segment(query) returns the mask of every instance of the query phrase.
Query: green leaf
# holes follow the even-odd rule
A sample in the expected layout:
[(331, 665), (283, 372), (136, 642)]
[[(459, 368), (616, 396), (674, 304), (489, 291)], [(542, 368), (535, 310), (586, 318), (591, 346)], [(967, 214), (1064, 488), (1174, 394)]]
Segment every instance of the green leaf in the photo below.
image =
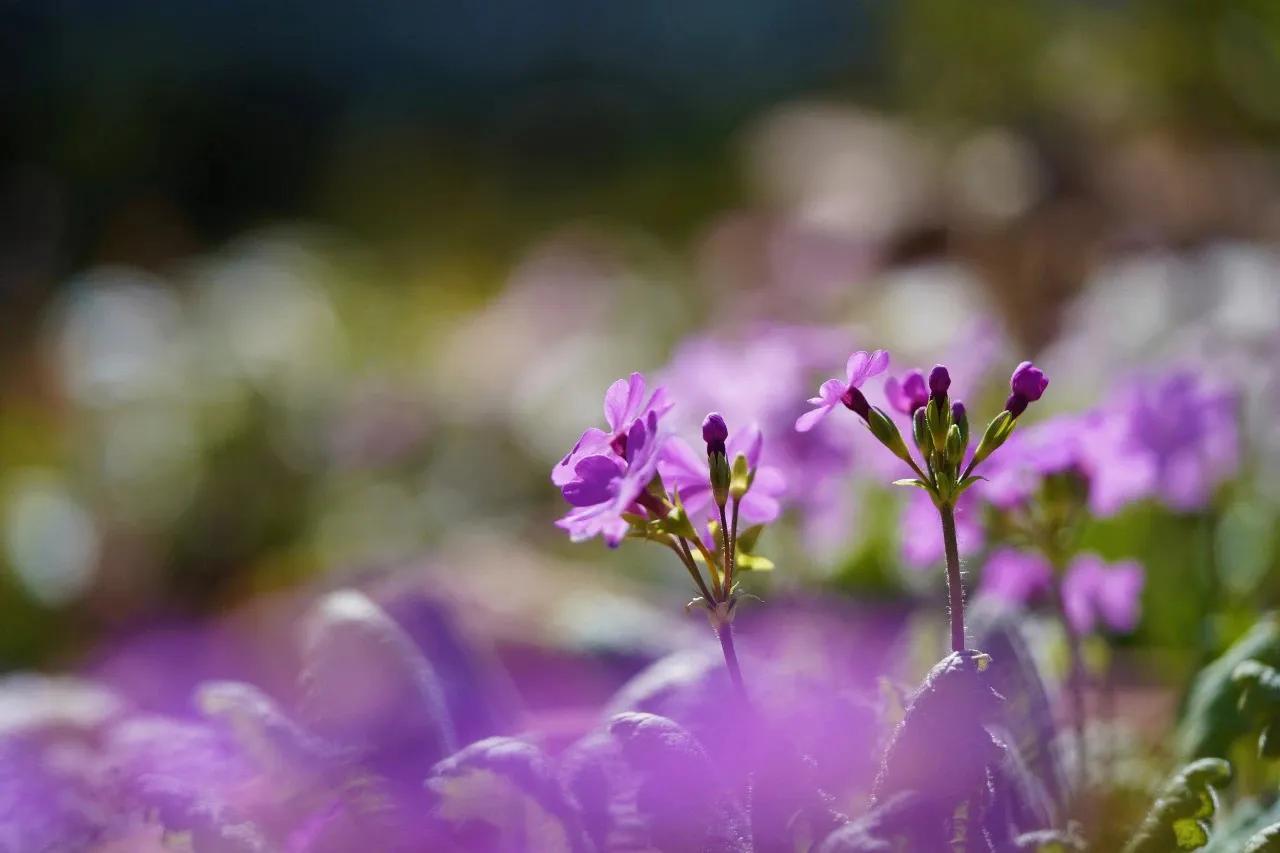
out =
[(738, 533), (736, 542), (738, 549), (748, 552), (753, 552), (761, 534), (764, 529), (764, 525), (754, 525)]
[(1125, 853), (1165, 853), (1170, 850), (1195, 850), (1208, 843), (1210, 820), (1216, 812), (1217, 802), (1214, 789), (1228, 783), (1231, 778), (1231, 765), (1220, 758), (1203, 758), (1186, 766), (1165, 785), (1139, 829), (1125, 848)]
[(1250, 838), (1243, 849), (1242, 853), (1280, 853), (1280, 823), (1276, 823), (1258, 832)]
[(1235, 741), (1252, 730), (1251, 722), (1238, 711), (1239, 689), (1232, 679), (1237, 666), (1251, 659), (1270, 666), (1280, 666), (1280, 621), (1273, 612), (1264, 616), (1220, 657), (1200, 671), (1193, 682), (1177, 735), (1178, 752), (1184, 760), (1213, 755), (1226, 755)]
[(1248, 726), (1260, 729), (1258, 744), (1259, 755), (1269, 758), (1280, 757), (1280, 739), (1274, 735), (1280, 728), (1280, 671), (1259, 661), (1251, 659), (1236, 666), (1232, 673), (1232, 682), (1240, 691), (1237, 707)]

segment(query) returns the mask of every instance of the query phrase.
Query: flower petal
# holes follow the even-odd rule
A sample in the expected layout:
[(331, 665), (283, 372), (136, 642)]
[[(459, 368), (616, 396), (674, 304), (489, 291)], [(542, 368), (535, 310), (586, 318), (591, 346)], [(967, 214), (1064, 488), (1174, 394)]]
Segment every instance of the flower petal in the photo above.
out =
[(586, 456), (598, 454), (608, 449), (610, 435), (594, 427), (586, 430), (568, 454), (553, 468), (551, 477), (554, 485), (562, 487), (575, 478), (574, 468), (579, 460)]
[(834, 408), (834, 404), (825, 404), (803, 414), (795, 421), (795, 430), (802, 433), (810, 431), (815, 426)]
[(610, 386), (606, 393), (604, 404), (605, 419), (611, 430), (615, 432), (623, 428), (633, 415), (634, 400), (638, 400), (643, 394), (645, 382), (642, 374), (635, 372), (627, 379), (619, 379)]
[(865, 376), (866, 371), (871, 357), (866, 351), (859, 350), (850, 355), (846, 367), (846, 377), (848, 386), (857, 386)]

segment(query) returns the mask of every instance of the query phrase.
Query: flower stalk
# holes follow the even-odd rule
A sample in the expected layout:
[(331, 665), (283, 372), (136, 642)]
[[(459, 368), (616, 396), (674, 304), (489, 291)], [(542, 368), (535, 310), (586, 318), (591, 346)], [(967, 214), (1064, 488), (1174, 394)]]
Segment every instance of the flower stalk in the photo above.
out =
[(918, 463), (890, 415), (871, 405), (860, 388), (864, 380), (885, 370), (889, 355), (879, 350), (873, 353), (855, 352), (848, 361), (845, 382), (835, 378), (822, 384), (818, 395), (808, 401), (815, 407), (797, 420), (796, 431), (807, 432), (840, 403), (860, 417), (874, 437), (888, 450), (905, 463), (916, 476), (896, 481), (897, 485), (916, 487), (928, 493), (938, 512), (943, 535), (952, 652), (965, 651), (964, 593), (955, 516), (958, 498), (980, 478), (972, 472), (1010, 436), (1019, 415), (1043, 394), (1049, 379), (1030, 362), (1022, 362), (1011, 376), (1011, 395), (1004, 409), (991, 421), (966, 465), (971, 430), (968, 413), (962, 401), (949, 399), (951, 377), (945, 365), (937, 365), (928, 373), (927, 385), (922, 371), (913, 370), (901, 381), (886, 381), (886, 394), (892, 407), (912, 419), (911, 437), (924, 465)]

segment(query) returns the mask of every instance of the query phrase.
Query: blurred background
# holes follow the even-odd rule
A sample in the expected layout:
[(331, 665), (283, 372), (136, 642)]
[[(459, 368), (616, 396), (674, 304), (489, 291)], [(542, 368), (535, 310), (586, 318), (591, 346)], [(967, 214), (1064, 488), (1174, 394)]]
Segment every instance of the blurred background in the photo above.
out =
[[(854, 347), (890, 349), (895, 372), (947, 358), (973, 406), (995, 412), (1011, 366), (1034, 356), (1054, 381), (1039, 416), (1097, 407), (1128, 377), (1181, 364), (1239, 392), (1240, 460), (1195, 507), (1141, 501), (1089, 526), (1085, 541), (1108, 558), (1137, 557), (1149, 572), (1140, 627), (1123, 641), (1144, 672), (1175, 685), (1276, 599), (1280, 391), (1280, 7), (1268, 2), (1013, 2), (746, 0), (736, 3), (385, 3), (357, 9), (337, 3), (10, 1), (0, 8), (0, 666), (6, 669), (107, 667), (129, 638), (210, 620), (247, 619), (249, 634), (271, 636), (271, 602), (344, 584), (408, 586), (432, 597), (509, 662), (600, 649), (653, 656), (706, 630), (679, 610), (688, 595), (678, 566), (657, 549), (569, 545), (552, 523), (564, 510), (547, 472), (598, 414), (604, 388), (634, 369), (668, 382), (690, 427), (713, 405), (739, 421), (802, 402)], [(904, 497), (885, 490), (875, 447), (856, 445), (815, 507), (794, 509), (763, 545), (778, 569), (748, 582), (766, 600), (817, 592), (903, 614), (922, 601), (941, 620), (941, 576), (900, 527)], [(190, 678), (221, 671), (193, 656)], [(555, 701), (526, 683), (525, 702)]]

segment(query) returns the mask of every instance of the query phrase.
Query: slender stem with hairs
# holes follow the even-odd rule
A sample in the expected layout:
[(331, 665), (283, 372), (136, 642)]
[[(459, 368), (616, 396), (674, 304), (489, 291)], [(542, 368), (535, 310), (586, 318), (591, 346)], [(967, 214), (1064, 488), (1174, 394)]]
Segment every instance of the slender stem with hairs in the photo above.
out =
[(938, 508), (942, 526), (947, 568), (947, 581), (949, 600), (951, 648), (956, 652), (965, 650), (964, 599), (953, 506), (948, 503), (940, 503)]
[(749, 702), (736, 652), (733, 636), (732, 623), (727, 618), (719, 620), (716, 629), (716, 633), (720, 642), (727, 669), (731, 680), (745, 707)]

